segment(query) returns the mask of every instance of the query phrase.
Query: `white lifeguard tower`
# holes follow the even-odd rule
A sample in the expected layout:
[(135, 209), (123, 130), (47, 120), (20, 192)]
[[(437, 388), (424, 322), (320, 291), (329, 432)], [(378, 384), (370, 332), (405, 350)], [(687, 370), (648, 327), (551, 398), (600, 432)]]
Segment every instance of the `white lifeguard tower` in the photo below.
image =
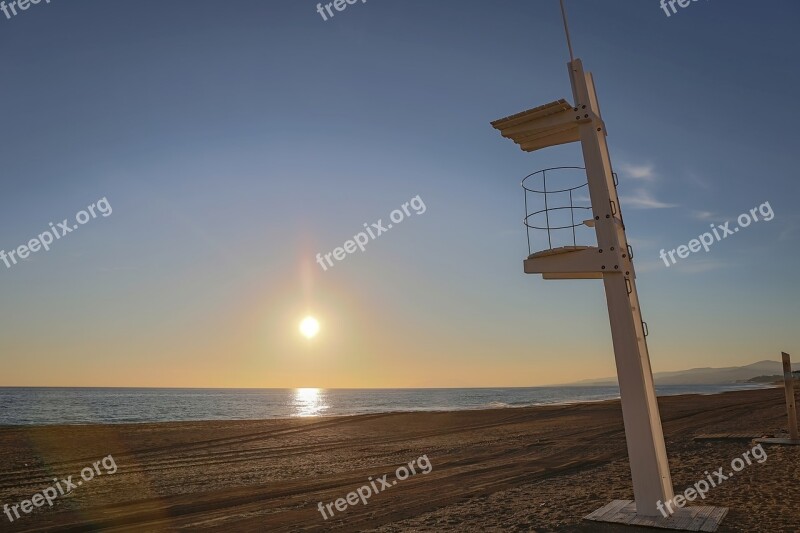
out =
[[(526, 196), (526, 224), (529, 234), (529, 256), (524, 262), (524, 273), (542, 275), (544, 279), (602, 279), (605, 287), (635, 500), (616, 500), (586, 517), (590, 520), (675, 529), (716, 530), (728, 509), (705, 506), (678, 508), (673, 504), (672, 513), (665, 517), (658, 505), (673, 501), (673, 490), (646, 340), (647, 326), (643, 321), (636, 285), (631, 247), (628, 243), (606, 139), (606, 127), (601, 114), (592, 74), (584, 72), (581, 60), (574, 58), (564, 14), (570, 57), (568, 65), (574, 105), (562, 99), (492, 122), (492, 126), (527, 152), (574, 142), (581, 144), (585, 167), (563, 167), (536, 172), (522, 181)], [(557, 187), (547, 190), (547, 175), (570, 170), (585, 170), (586, 183), (572, 187)], [(597, 246), (578, 245), (576, 228), (594, 228)], [(531, 250), (530, 229), (547, 231), (547, 249)], [(539, 194), (544, 200), (544, 209), (527, 213), (529, 193)], [(571, 231), (572, 241), (562, 246), (554, 246), (552, 235), (558, 230)], [(588, 190), (590, 207), (575, 206), (576, 193), (585, 186)], [(548, 199), (559, 195), (570, 204), (554, 206)], [(576, 221), (576, 213), (591, 213), (591, 218)], [(540, 178), (543, 185), (527, 185), (526, 181)], [(553, 221), (565, 214), (570, 216), (562, 223)], [(536, 217), (544, 218), (544, 226), (536, 221)]]

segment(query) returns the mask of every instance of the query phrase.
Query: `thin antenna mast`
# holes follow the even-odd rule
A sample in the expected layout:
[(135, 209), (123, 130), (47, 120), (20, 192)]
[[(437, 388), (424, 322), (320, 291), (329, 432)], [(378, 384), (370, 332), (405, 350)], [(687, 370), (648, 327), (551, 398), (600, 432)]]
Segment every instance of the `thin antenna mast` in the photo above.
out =
[(569, 50), (570, 58), (570, 62), (573, 62), (574, 60), (573, 50), (571, 42), (566, 12), (564, 4), (564, 0), (560, 0), (560, 4), (561, 8), (562, 16), (566, 37), (567, 43)]

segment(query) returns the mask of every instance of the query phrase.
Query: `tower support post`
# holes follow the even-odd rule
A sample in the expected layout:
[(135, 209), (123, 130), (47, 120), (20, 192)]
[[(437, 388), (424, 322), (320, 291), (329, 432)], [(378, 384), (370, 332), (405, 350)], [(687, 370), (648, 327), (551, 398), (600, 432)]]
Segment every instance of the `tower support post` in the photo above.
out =
[(580, 59), (569, 62), (569, 66), (575, 100), (576, 120), (585, 120), (587, 115), (594, 120), (579, 122), (579, 130), (595, 223), (599, 254), (603, 254), (603, 276), (620, 390), (624, 424), (636, 506), (636, 515), (657, 516), (662, 514), (657, 506), (673, 499), (673, 490), (647, 345), (644, 324), (639, 303), (633, 264), (631, 259), (606, 140), (606, 133), (591, 75), (584, 73)]

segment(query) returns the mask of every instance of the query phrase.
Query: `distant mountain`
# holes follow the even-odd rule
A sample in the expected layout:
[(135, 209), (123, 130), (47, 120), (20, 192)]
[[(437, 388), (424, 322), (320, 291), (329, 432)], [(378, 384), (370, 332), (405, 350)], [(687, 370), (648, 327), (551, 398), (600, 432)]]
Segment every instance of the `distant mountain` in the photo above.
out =
[[(782, 363), (778, 361), (763, 360), (749, 365), (737, 367), (712, 368), (708, 367), (679, 371), (653, 373), (656, 385), (706, 385), (727, 384), (747, 381), (760, 376), (783, 375)], [(584, 380), (567, 385), (600, 385), (605, 386), (617, 384), (617, 378), (608, 378)], [(793, 364), (793, 369), (800, 369), (800, 364)]]

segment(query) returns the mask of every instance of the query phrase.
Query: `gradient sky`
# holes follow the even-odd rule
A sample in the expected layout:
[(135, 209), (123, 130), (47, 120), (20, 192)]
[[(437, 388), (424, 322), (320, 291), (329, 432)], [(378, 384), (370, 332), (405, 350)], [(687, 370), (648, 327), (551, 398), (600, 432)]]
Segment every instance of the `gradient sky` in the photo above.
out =
[[(52, 1), (0, 21), (2, 65), (0, 249), (11, 250), (105, 196), (114, 212), (98, 218), (8, 270), (0, 263), (0, 386), (348, 387), (532, 386), (614, 375), (614, 359), (601, 281), (545, 281), (521, 270), (527, 250), (521, 177), (549, 166), (582, 164), (578, 144), (527, 154), (489, 126), (490, 121), (561, 98), (571, 99), (566, 67), (568, 59), (557, 0), (464, 1), (368, 0), (323, 21), (311, 0)], [(800, 5), (794, 0), (696, 2), (668, 19), (655, 0), (568, 1), (575, 53), (595, 75), (635, 260), (654, 371), (745, 364), (800, 351), (800, 295), (796, 275), (800, 226), (796, 128), (792, 106), (797, 99)], [(414, 215), (325, 273), (315, 262), (317, 252), (326, 253), (418, 194), (428, 211)], [(776, 215), (668, 268), (657, 256), (768, 200)], [(311, 342), (298, 335), (297, 324), (308, 312), (320, 318), (323, 331)]]

